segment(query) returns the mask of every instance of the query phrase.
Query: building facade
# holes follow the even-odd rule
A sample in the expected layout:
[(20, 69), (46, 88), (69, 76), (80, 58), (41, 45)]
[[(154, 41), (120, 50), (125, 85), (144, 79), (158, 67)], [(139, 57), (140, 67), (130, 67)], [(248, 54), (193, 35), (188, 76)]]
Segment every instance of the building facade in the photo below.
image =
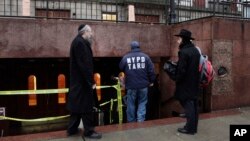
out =
[(17, 16), (55, 18), (81, 19), (90, 20), (106, 21), (125, 22), (134, 22), (157, 23), (164, 23), (164, 24), (181, 22), (205, 17), (212, 16), (239, 17), (237, 18), (249, 18), (250, 9), (250, 5), (248, 4), (248, 0), (235, 0), (231, 1), (217, 0), (2, 0), (0, 3), (0, 16)]
[[(170, 0), (166, 5), (163, 1), (155, 1), (143, 3), (141, 1), (81, 0), (53, 0), (0, 0), (0, 36), (0, 91), (9, 90), (31, 90), (68, 88), (69, 72), (69, 47), (72, 40), (78, 32), (76, 30), (79, 24), (85, 23), (92, 26), (95, 36), (93, 48), (95, 68), (95, 72), (100, 74), (101, 78), (101, 85), (111, 85), (116, 84), (110, 78), (119, 74), (118, 64), (122, 56), (130, 50), (129, 43), (133, 40), (137, 40), (141, 43), (141, 47), (153, 60), (156, 70), (159, 75), (159, 88), (160, 92), (152, 92), (155, 103), (153, 103), (155, 118), (171, 117), (172, 111), (182, 111), (177, 101), (171, 99), (174, 92), (174, 82), (169, 79), (162, 69), (164, 62), (169, 59), (177, 59), (178, 48), (173, 35), (178, 32), (182, 28), (190, 29), (196, 39), (195, 42), (202, 49), (205, 54), (208, 54), (217, 72), (221, 66), (227, 69), (229, 75), (221, 78), (216, 76), (211, 86), (204, 93), (200, 98), (200, 112), (209, 112), (215, 110), (239, 107), (244, 106), (249, 106), (250, 99), (248, 89), (248, 85), (250, 81), (248, 69), (249, 67), (249, 38), (248, 34), (250, 30), (248, 20), (242, 20), (244, 8), (238, 8), (233, 13), (233, 10), (224, 9), (222, 5), (217, 5), (218, 11), (212, 10), (209, 6), (209, 2), (179, 1), (180, 4), (170, 4)], [(38, 95), (33, 94), (25, 95), (0, 95), (0, 115), (4, 110), (6, 116), (27, 119), (65, 115), (69, 113), (65, 110), (66, 97), (66, 93), (58, 93), (54, 94)], [(28, 124), (24, 122), (10, 121), (0, 121), (0, 130), (5, 124), (4, 131), (4, 135), (9, 135), (32, 132), (29, 127), (39, 125), (39, 131), (46, 130), (56, 130), (65, 128), (66, 120), (58, 121), (48, 124), (59, 125), (50, 128), (46, 124), (40, 123)], [(113, 90), (101, 90), (103, 96), (100, 103), (106, 102), (112, 98), (116, 99), (116, 92)], [(109, 115), (110, 104), (105, 110), (105, 115)], [(111, 123), (108, 116), (106, 124), (118, 123), (115, 120)], [(208, 17), (198, 20), (193, 20), (202, 17)], [(224, 18), (213, 17), (217, 15)], [(191, 22), (184, 22), (182, 21), (192, 20)], [(224, 3), (216, 1), (217, 4)], [(199, 5), (202, 9), (197, 9)], [(206, 10), (206, 14), (201, 13)], [(116, 114), (114, 110), (114, 120)]]

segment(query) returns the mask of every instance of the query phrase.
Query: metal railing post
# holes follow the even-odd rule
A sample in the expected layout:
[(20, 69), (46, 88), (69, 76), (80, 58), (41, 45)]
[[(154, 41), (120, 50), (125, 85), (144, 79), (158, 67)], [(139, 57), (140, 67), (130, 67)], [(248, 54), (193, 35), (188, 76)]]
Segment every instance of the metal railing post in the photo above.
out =
[(47, 0), (46, 3), (46, 18), (50, 17), (49, 16), (49, 3), (48, 2), (50, 1)]
[(165, 14), (165, 24), (168, 24), (169, 22), (169, 18), (168, 5), (168, 0), (165, 0), (165, 12), (164, 10)]
[(217, 2), (217, 0), (213, 0), (213, 16), (215, 16), (215, 6)]

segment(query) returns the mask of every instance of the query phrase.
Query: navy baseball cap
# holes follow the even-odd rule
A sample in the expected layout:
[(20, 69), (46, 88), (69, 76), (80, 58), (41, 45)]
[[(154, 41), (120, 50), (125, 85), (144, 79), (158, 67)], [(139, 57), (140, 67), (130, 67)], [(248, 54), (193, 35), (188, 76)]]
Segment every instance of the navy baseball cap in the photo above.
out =
[(132, 41), (130, 45), (131, 45), (131, 49), (138, 48), (140, 47), (140, 45), (138, 41)]

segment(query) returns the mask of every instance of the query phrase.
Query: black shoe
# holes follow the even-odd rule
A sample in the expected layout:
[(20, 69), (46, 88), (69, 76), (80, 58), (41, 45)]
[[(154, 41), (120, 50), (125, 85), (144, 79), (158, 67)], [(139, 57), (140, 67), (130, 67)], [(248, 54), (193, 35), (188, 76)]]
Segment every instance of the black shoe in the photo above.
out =
[(72, 132), (67, 131), (67, 136), (73, 136), (78, 135), (81, 131), (82, 130), (78, 128), (76, 131)]
[(188, 134), (193, 135), (197, 132), (191, 131), (186, 130), (188, 129), (182, 128), (178, 128), (178, 132), (185, 134)]
[(84, 138), (97, 139), (101, 139), (102, 138), (102, 134), (98, 133), (94, 131), (90, 134), (91, 135), (86, 134), (85, 133), (83, 138), (86, 137)]
[(180, 112), (179, 117), (184, 118), (186, 118), (186, 114), (185, 113), (181, 113)]

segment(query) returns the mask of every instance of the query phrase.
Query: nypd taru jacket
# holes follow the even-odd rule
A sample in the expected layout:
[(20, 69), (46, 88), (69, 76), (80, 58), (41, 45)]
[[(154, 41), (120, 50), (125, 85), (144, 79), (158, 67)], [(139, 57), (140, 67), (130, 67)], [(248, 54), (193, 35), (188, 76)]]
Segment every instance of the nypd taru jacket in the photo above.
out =
[(139, 89), (144, 88), (149, 86), (149, 84), (153, 83), (155, 78), (154, 67), (154, 66), (149, 56), (142, 52), (140, 48), (135, 48), (133, 49), (123, 57), (119, 65), (120, 69), (125, 73), (125, 85), (126, 89)]

